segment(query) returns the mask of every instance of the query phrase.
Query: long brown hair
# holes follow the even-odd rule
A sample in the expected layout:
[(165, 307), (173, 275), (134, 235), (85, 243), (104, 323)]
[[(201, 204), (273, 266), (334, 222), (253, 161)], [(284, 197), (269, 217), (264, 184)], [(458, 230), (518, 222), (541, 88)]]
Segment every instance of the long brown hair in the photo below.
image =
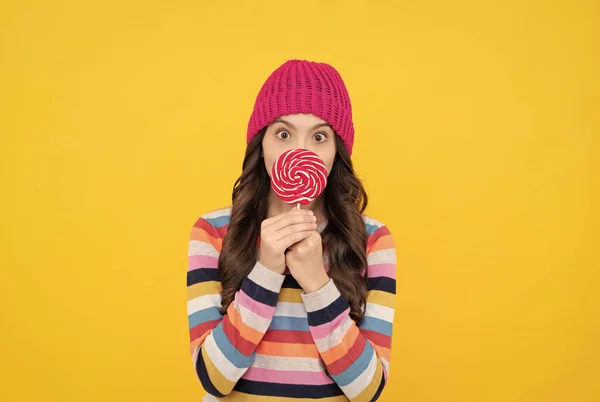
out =
[[(349, 303), (351, 308), (350, 316), (358, 324), (362, 321), (366, 299), (367, 279), (365, 274), (367, 265), (366, 250), (366, 242), (367, 236), (362, 215), (367, 206), (368, 200), (366, 192), (361, 182), (355, 175), (351, 159), (341, 139), (335, 135), (337, 151), (324, 193), (324, 201), (327, 225), (321, 234), (324, 248), (328, 253), (329, 275), (335, 283), (341, 294)], [(248, 276), (259, 257), (257, 246), (262, 221), (268, 217), (268, 195), (270, 188), (270, 179), (261, 157), (262, 141), (266, 131), (266, 127), (256, 135), (247, 146), (242, 168), (242, 173), (233, 186), (231, 215), (228, 230), (224, 240), (218, 263), (219, 274), (222, 287), (221, 295), (222, 303), (221, 313), (225, 314), (244, 278)]]

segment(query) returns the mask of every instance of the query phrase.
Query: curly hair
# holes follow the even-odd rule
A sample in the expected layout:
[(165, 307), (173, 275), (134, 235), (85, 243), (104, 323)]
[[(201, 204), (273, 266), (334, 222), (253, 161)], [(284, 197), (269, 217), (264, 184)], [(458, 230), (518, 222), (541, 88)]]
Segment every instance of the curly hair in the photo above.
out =
[[(324, 192), (325, 213), (328, 221), (322, 233), (323, 250), (327, 251), (329, 268), (328, 275), (332, 278), (340, 292), (350, 305), (350, 316), (358, 325), (363, 320), (367, 286), (366, 230), (362, 215), (367, 206), (368, 198), (362, 183), (355, 174), (351, 159), (341, 139), (335, 134), (337, 151)], [(235, 294), (240, 288), (244, 278), (248, 276), (259, 257), (257, 245), (262, 221), (268, 217), (268, 195), (270, 188), (270, 179), (261, 157), (262, 141), (266, 131), (265, 127), (248, 143), (242, 166), (242, 173), (233, 186), (231, 215), (228, 230), (224, 239), (218, 263), (219, 276), (222, 285), (221, 296), (221, 314), (225, 314), (230, 303), (234, 300)]]

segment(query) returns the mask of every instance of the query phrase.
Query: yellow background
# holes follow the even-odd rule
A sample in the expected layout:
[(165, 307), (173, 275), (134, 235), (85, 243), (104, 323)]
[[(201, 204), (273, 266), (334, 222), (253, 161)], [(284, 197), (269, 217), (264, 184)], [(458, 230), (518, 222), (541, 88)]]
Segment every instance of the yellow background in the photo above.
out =
[(233, 181), (239, 176), (245, 145), (245, 130), (256, 93), (269, 73), (289, 57), (331, 62), (343, 75), (353, 101), (356, 136), (353, 160), (371, 198), (368, 214), (390, 226), (396, 240), (398, 257), (398, 289), (390, 382), (381, 400), (419, 402), (478, 401), (600, 401), (600, 326), (598, 224), (600, 157), (600, 6), (597, 1), (525, 2), (434, 1), (372, 2), (322, 1), (156, 2), (124, 1), (3, 2), (0, 11), (0, 133), (2, 196), (0, 308), (1, 314), (0, 401), (199, 401), (203, 393), (189, 357), (185, 292), (187, 244), (190, 228), (200, 214), (229, 205)]

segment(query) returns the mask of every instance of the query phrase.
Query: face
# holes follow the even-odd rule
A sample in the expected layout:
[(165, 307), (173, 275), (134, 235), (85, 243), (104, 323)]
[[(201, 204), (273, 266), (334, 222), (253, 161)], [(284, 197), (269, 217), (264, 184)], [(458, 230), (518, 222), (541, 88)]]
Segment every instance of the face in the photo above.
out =
[(275, 120), (268, 126), (262, 142), (262, 147), (266, 169), (269, 175), (271, 175), (271, 168), (276, 159), (283, 153), (288, 150), (296, 148), (302, 148), (307, 149), (317, 154), (323, 161), (327, 169), (328, 174), (330, 173), (336, 153), (335, 133), (326, 121), (312, 114), (293, 114), (291, 115), (285, 115)]

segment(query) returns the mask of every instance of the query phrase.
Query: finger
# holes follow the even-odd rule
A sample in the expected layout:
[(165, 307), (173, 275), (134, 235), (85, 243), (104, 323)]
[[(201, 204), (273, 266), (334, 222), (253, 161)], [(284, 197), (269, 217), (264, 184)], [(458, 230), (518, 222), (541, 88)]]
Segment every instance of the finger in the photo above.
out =
[(316, 222), (300, 222), (302, 223), (292, 224), (287, 226), (280, 230), (275, 232), (275, 238), (279, 241), (285, 237), (297, 232), (304, 231), (314, 231), (317, 226)]
[(316, 224), (316, 217), (308, 215), (307, 216), (295, 215), (291, 215), (274, 224), (269, 228), (274, 232), (280, 232), (285, 230), (291, 226), (302, 224), (308, 224), (310, 225), (314, 223)]
[(309, 230), (310, 231), (302, 231), (296, 232), (284, 237), (278, 242), (283, 249), (287, 249), (296, 243), (297, 243), (311, 236), (311, 235), (313, 231)]
[(310, 210), (301, 210), (293, 209), (288, 211), (274, 216), (263, 221), (268, 226), (289, 215), (302, 215), (306, 214), (310, 215), (314, 215), (312, 211)]
[(289, 225), (304, 222), (311, 222), (311, 215), (305, 214), (297, 214), (284, 214), (281, 216), (274, 217), (267, 220), (263, 221), (261, 228), (262, 232), (273, 233)]
[(272, 218), (273, 220), (263, 226), (264, 229), (269, 228), (269, 230), (275, 231), (280, 230), (288, 225), (305, 222), (309, 222), (314, 221), (312, 211), (306, 212), (308, 210), (295, 210), (287, 213), (282, 214), (276, 217)]

